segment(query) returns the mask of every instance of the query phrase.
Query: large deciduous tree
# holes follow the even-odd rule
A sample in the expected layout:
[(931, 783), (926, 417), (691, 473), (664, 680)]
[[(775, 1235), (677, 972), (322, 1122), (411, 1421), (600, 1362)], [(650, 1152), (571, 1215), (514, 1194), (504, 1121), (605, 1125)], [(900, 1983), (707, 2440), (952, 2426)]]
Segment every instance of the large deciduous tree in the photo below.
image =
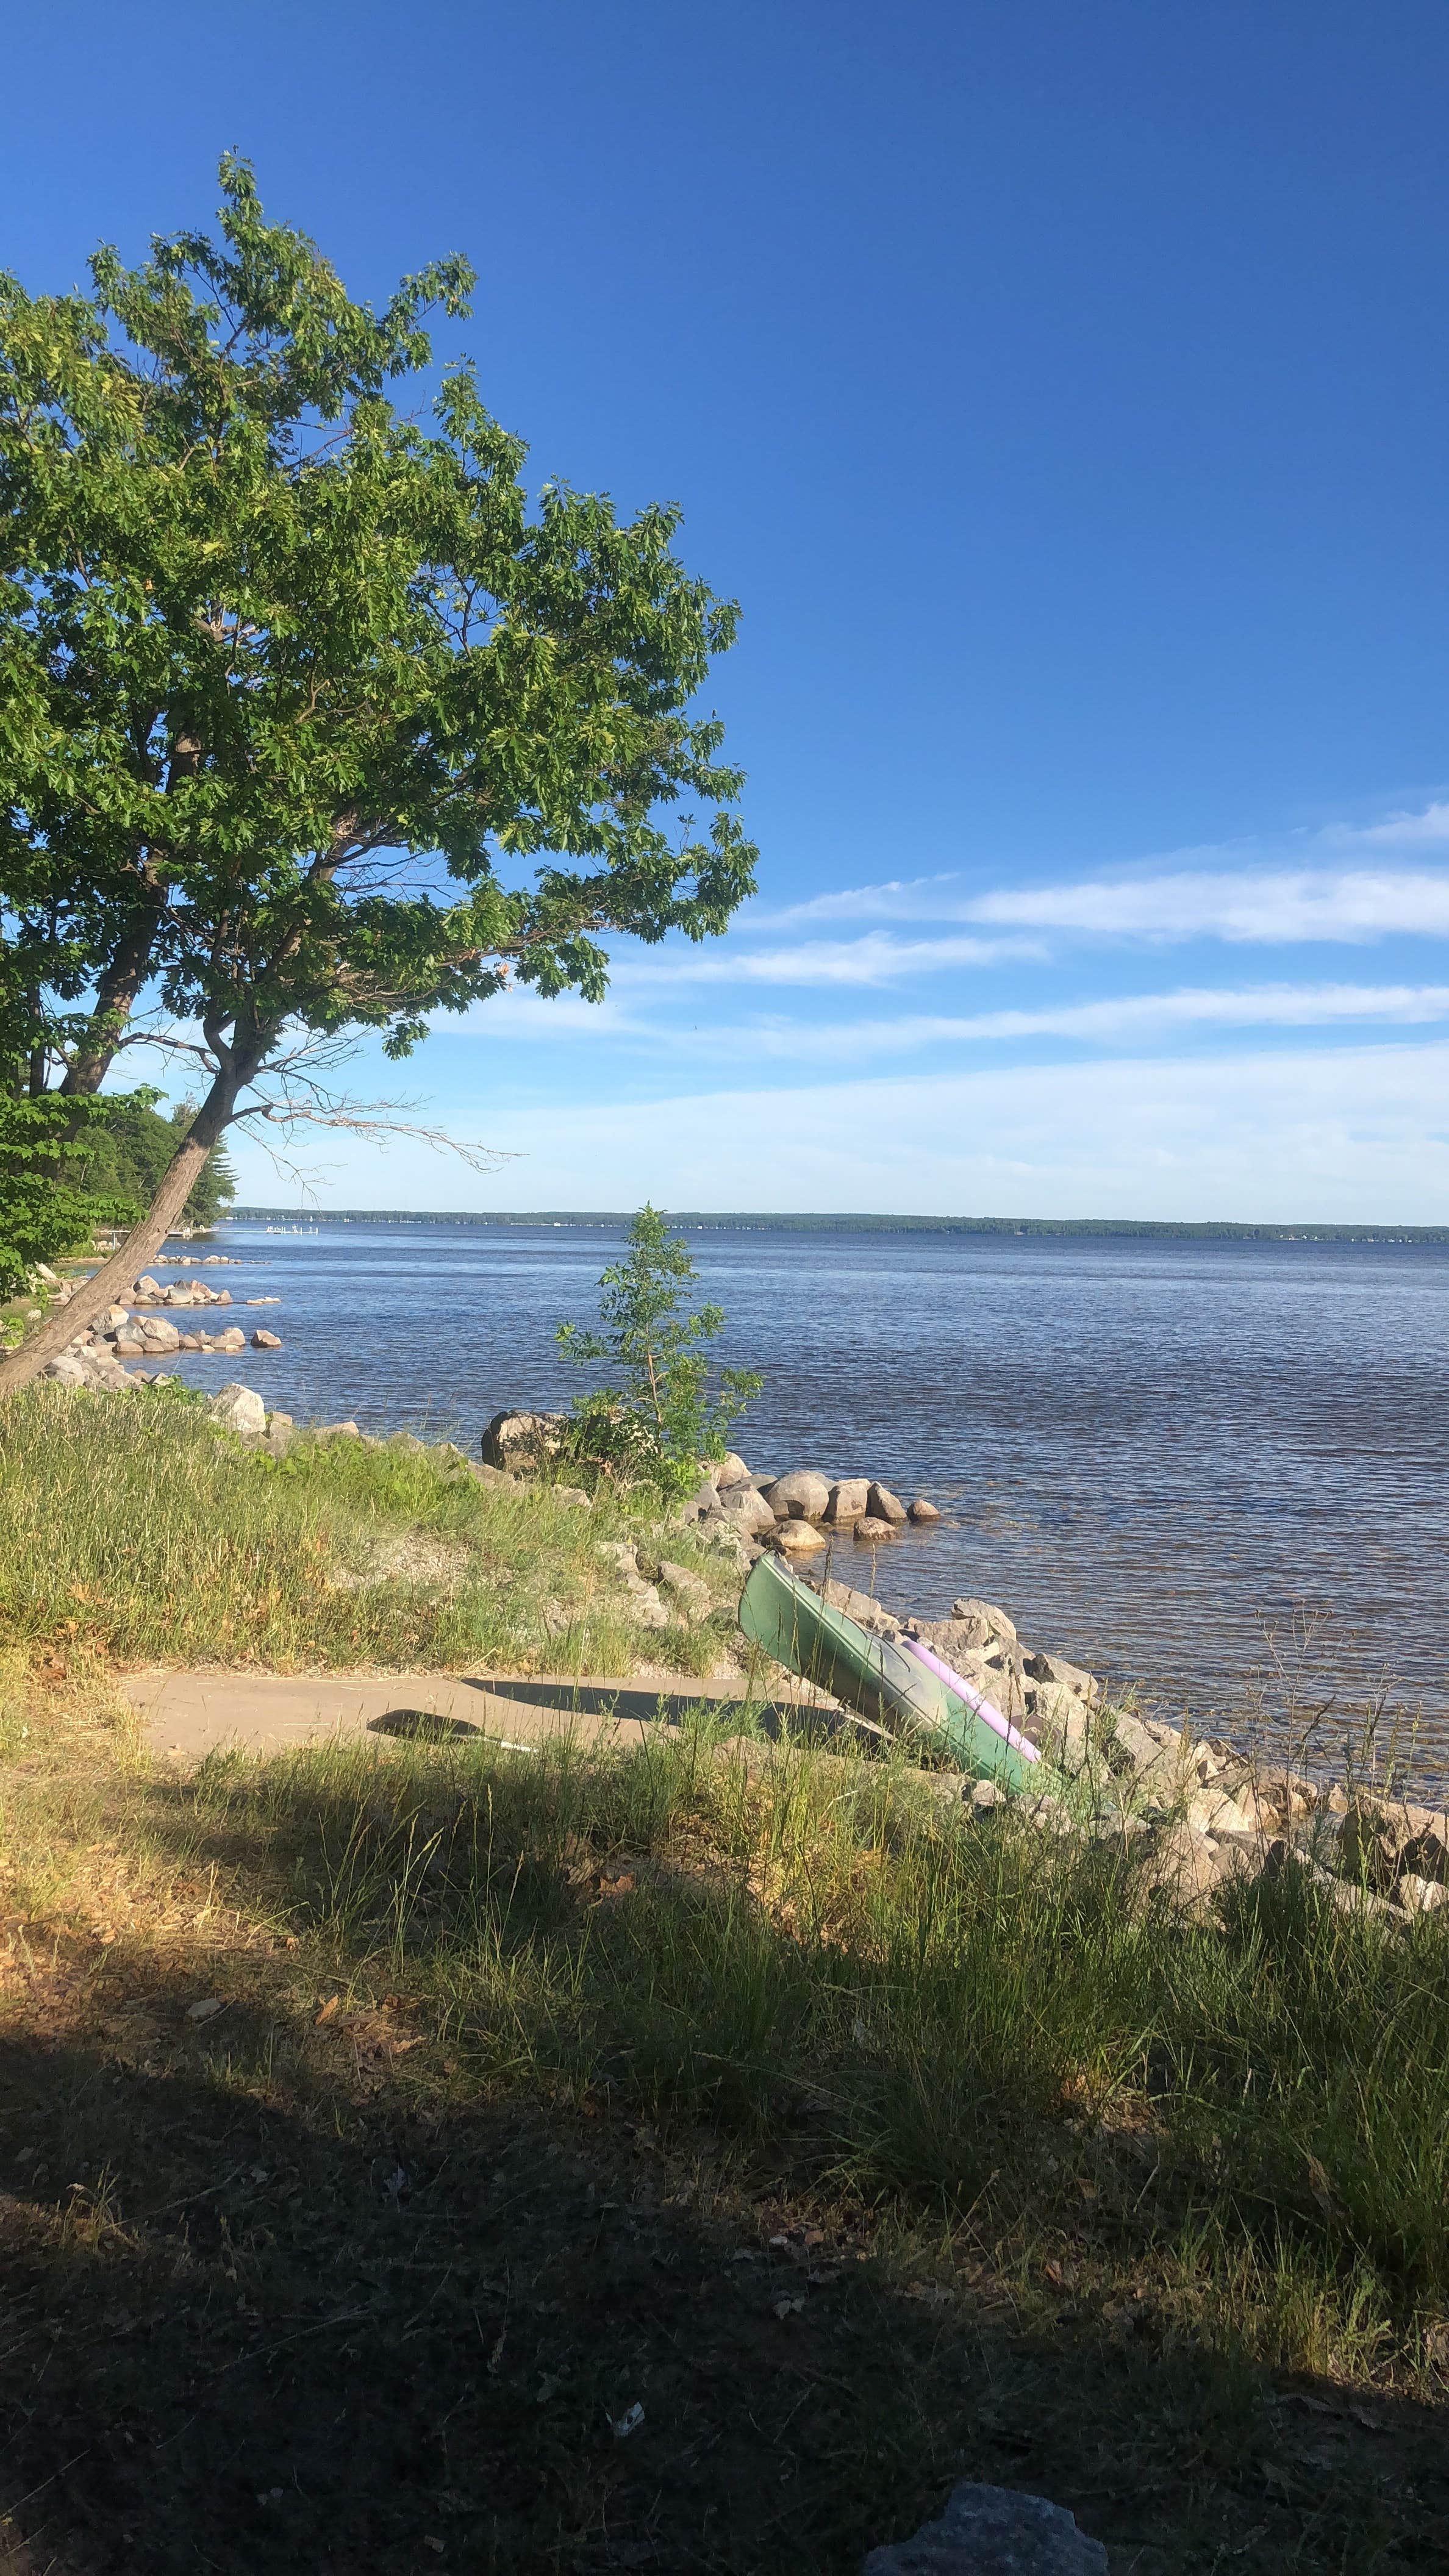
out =
[(721, 761), (721, 726), (690, 711), (712, 655), (729, 647), (737, 614), (675, 560), (676, 511), (652, 506), (621, 524), (607, 498), (547, 483), (532, 505), (520, 479), (525, 450), (488, 415), (469, 364), (446, 368), (422, 426), (386, 390), (430, 367), (429, 312), (466, 313), (472, 272), (455, 258), (404, 281), (381, 313), (353, 301), (310, 239), (265, 220), (248, 165), (224, 160), (219, 232), (159, 239), (137, 269), (102, 250), (88, 295), (32, 297), (10, 276), (0, 283), (0, 992), (26, 1000), (28, 1088), (88, 1096), (159, 1011), (204, 1061), (208, 1086), (145, 1221), (69, 1310), (0, 1369), (0, 1388), (33, 1373), (153, 1257), (227, 1124), (262, 1104), (269, 1074), (311, 1046), (375, 1031), (391, 1057), (406, 1055), (437, 1008), (462, 1009), (517, 979), (545, 994), (604, 991), (608, 935), (717, 934), (752, 885), (753, 852), (734, 813), (740, 774)]

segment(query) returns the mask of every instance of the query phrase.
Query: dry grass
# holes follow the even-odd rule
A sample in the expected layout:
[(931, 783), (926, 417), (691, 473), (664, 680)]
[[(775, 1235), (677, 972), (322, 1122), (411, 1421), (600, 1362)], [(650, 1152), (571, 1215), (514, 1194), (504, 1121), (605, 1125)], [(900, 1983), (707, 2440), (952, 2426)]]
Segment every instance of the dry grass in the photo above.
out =
[[(1442, 2325), (1449, 2296), (1443, 2189), (1449, 1945), (1432, 1923), (1391, 1942), (1298, 1889), (1269, 1890), (1217, 1926), (1170, 1927), (1126, 1880), (1126, 1858), (1045, 1848), (999, 1818), (970, 1824), (909, 1773), (798, 1747), (688, 1739), (629, 1756), (372, 1743), (265, 1765), (226, 1757), (184, 1780), (139, 1758), (101, 1669), (73, 1650), (63, 1679), (16, 1653), (0, 1697), (6, 2281), (4, 2502), (36, 2571), (407, 2569), (701, 2569), (723, 2576), (848, 2576), (871, 2541), (910, 2529), (960, 2473), (1056, 2495), (1111, 2544), (1113, 2570), (1405, 2570), (1439, 2564), (1448, 2494)], [(610, 2428), (637, 2401), (645, 2423), (622, 2442)]]

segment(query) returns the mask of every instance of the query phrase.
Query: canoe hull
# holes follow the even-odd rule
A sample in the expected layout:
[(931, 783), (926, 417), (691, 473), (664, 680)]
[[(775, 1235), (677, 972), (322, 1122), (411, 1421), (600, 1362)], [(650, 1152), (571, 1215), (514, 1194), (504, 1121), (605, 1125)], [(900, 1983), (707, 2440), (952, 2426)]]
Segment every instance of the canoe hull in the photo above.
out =
[(973, 1776), (991, 1779), (1009, 1790), (1041, 1790), (1043, 1765), (1027, 1763), (939, 1678), (883, 1638), (874, 1637), (786, 1569), (774, 1555), (760, 1557), (744, 1587), (739, 1612), (741, 1631), (770, 1656), (891, 1733), (922, 1736)]

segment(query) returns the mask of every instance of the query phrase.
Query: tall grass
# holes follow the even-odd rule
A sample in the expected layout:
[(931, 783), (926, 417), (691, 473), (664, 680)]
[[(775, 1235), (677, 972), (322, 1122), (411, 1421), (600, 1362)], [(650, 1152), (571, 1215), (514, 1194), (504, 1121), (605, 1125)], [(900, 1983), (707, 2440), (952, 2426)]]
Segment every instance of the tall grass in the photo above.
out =
[(1144, 1890), (1126, 1852), (1045, 1842), (1006, 1816), (943, 1809), (906, 1774), (798, 1749), (717, 1752), (704, 1738), (605, 1760), (563, 1748), (522, 1760), (472, 1747), (386, 1761), (336, 1748), (259, 1769), (219, 1762), (197, 1778), (198, 1822), (265, 1851), (277, 1906), (366, 1981), (423, 1993), (464, 2083), (549, 2085), (623, 2105), (681, 2138), (707, 2129), (807, 2189), (923, 2215), (986, 2244), (1069, 2240), (1106, 2274), (1134, 2268), (1275, 2359), (1317, 2363), (1388, 2344), (1409, 2351), (1421, 2323), (1449, 2311), (1449, 1936), (1430, 1919), (1406, 1934), (1339, 1913), (1297, 1872), (1238, 1897), (1220, 1920), (1184, 1923)]
[[(279, 1669), (364, 1663), (628, 1671), (647, 1645), (593, 1548), (598, 1537), (639, 1534), (619, 1505), (584, 1513), (540, 1485), (517, 1493), (485, 1488), (430, 1453), (303, 1439), (282, 1462), (217, 1431), (201, 1409), (160, 1392), (96, 1397), (40, 1386), (0, 1406), (0, 1642), (86, 1646), (119, 1662), (263, 1664)], [(668, 1657), (683, 1669), (705, 1669), (723, 1643), (720, 1630), (670, 1633)], [(683, 1532), (669, 1552), (690, 1559)]]

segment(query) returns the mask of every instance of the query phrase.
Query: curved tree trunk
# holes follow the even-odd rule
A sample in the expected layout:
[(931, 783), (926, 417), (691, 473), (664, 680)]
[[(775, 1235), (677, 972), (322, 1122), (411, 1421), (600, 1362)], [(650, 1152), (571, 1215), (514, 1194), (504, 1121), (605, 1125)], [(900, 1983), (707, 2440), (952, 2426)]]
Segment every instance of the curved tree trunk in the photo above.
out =
[(0, 1361), (0, 1397), (29, 1383), (113, 1303), (128, 1302), (135, 1279), (155, 1257), (177, 1221), (201, 1169), (231, 1119), (237, 1095), (251, 1075), (233, 1058), (218, 1073), (187, 1135), (171, 1161), (147, 1214), (126, 1238), (118, 1251), (63, 1305), (57, 1308), (20, 1350)]

